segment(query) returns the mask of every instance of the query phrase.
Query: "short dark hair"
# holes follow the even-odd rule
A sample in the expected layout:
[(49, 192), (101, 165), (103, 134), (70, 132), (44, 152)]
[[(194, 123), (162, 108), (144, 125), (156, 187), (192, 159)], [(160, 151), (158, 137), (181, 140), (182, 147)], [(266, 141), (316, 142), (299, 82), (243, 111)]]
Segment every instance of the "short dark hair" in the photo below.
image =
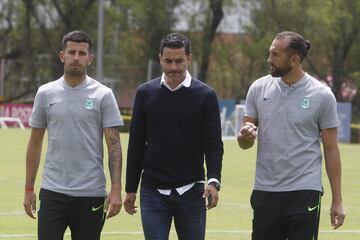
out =
[(92, 40), (90, 36), (85, 32), (76, 30), (77, 31), (72, 31), (64, 35), (62, 41), (62, 49), (65, 50), (67, 45), (68, 40), (69, 41), (78, 42), (84, 42), (89, 44), (89, 52), (92, 52)]
[(310, 41), (306, 40), (299, 34), (295, 32), (287, 31), (283, 31), (285, 32), (278, 33), (275, 38), (276, 39), (287, 38), (289, 39), (288, 50), (291, 55), (295, 54), (300, 56), (300, 62), (302, 62), (305, 57), (306, 57), (308, 52), (311, 48), (311, 46)]
[(191, 52), (191, 44), (189, 38), (179, 33), (170, 33), (161, 40), (160, 48), (160, 52), (161, 56), (163, 54), (163, 50), (165, 47), (173, 49), (185, 48), (186, 55), (189, 56)]

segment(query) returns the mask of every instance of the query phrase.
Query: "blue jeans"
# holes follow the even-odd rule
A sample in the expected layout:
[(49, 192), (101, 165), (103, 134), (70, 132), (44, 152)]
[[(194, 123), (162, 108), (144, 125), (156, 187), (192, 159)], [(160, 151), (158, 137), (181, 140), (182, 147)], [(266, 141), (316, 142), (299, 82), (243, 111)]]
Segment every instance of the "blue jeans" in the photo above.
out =
[(174, 218), (175, 227), (179, 240), (205, 240), (206, 209), (205, 200), (202, 196), (204, 192), (204, 184), (197, 183), (189, 190), (181, 195), (176, 192), (176, 190), (172, 190), (170, 195), (164, 195), (160, 193), (155, 189), (149, 189), (142, 187), (140, 193), (140, 206), (143, 229), (146, 240), (168, 240), (172, 219)]

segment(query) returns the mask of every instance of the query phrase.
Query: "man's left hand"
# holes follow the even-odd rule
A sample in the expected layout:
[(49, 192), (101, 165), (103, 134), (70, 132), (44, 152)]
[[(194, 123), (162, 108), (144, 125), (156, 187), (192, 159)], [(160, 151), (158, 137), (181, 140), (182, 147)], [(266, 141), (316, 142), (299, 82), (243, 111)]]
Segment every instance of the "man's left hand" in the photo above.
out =
[(218, 191), (215, 186), (211, 185), (213, 184), (208, 184), (205, 189), (203, 196), (203, 198), (207, 198), (208, 200), (207, 209), (209, 210), (217, 206), (218, 200), (219, 200)]
[(331, 224), (334, 229), (336, 229), (342, 226), (344, 222), (345, 217), (345, 213), (343, 207), (341, 203), (335, 204), (337, 203), (333, 203), (331, 206), (330, 212)]

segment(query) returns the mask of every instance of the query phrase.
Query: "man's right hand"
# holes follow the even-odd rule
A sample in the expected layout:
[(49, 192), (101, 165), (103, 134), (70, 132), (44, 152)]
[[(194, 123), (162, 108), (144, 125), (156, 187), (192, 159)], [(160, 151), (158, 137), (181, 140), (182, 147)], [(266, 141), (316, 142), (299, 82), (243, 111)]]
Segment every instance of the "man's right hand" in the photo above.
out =
[(137, 206), (135, 206), (136, 194), (137, 193), (127, 193), (125, 197), (124, 204), (125, 211), (129, 214), (133, 215), (133, 214), (137, 212)]
[(238, 134), (237, 139), (239, 146), (243, 149), (247, 149), (253, 146), (254, 142), (257, 137), (257, 129), (256, 125), (252, 122), (246, 121), (241, 128)]
[(249, 139), (250, 140), (255, 140), (257, 136), (257, 128), (253, 123), (249, 122), (245, 122), (245, 123), (241, 128), (239, 134), (240, 135), (245, 138)]
[(36, 211), (36, 195), (34, 191), (25, 191), (24, 202), (23, 204), (24, 206), (25, 211), (27, 215), (34, 219), (36, 219), (36, 215), (35, 217)]

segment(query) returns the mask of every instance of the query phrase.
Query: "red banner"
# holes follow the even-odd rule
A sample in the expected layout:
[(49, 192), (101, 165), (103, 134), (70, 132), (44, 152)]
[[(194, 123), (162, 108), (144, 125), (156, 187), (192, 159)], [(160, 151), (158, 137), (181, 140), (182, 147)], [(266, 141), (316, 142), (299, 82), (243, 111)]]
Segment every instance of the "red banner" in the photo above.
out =
[[(19, 118), (22, 122), (25, 127), (30, 127), (29, 125), (29, 121), (32, 111), (32, 104), (1, 104), (0, 107), (0, 116), (3, 117)], [(8, 123), (8, 126), (13, 126), (17, 123)]]

